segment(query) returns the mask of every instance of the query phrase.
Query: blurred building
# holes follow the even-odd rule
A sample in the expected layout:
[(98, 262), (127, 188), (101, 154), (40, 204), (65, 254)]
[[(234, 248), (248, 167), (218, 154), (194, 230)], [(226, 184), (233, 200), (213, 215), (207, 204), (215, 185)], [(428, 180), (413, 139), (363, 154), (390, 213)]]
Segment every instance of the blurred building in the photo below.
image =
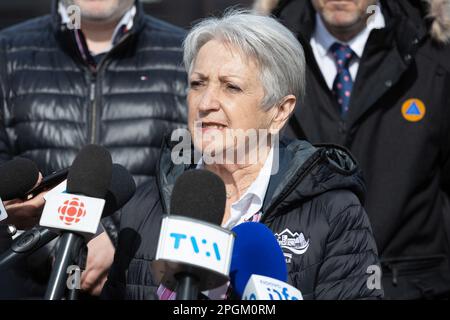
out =
[[(213, 14), (218, 14), (228, 7), (232, 6), (236, 6), (247, 8), (251, 6), (253, 0), (140, 0), (143, 2), (145, 11), (154, 16), (185, 28), (189, 28), (193, 22), (203, 17), (207, 17)], [(0, 0), (0, 29), (1, 29), (28, 19), (50, 13), (52, 0)]]

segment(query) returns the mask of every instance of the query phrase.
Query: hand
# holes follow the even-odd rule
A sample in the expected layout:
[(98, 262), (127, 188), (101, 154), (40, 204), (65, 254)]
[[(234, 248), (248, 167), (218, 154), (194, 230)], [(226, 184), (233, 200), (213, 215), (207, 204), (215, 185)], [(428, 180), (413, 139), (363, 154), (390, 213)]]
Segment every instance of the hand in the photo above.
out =
[(88, 251), (86, 269), (82, 274), (81, 279), (81, 289), (92, 295), (99, 296), (107, 279), (107, 275), (113, 261), (115, 249), (109, 237), (105, 231), (87, 243)]
[[(31, 228), (38, 223), (45, 203), (44, 196), (47, 192), (45, 191), (28, 200), (19, 199), (15, 199), (3, 202), (8, 215), (6, 222), (14, 225), (18, 229), (25, 230)], [(39, 185), (42, 179), (42, 176), (39, 172), (39, 177), (37, 182), (35, 186)]]

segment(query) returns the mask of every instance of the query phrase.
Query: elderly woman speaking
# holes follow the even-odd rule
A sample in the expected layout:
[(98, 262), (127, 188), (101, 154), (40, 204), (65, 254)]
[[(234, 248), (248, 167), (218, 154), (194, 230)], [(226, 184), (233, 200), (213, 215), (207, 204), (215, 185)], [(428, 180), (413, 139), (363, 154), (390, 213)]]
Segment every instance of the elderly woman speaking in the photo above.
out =
[[(175, 144), (168, 141), (163, 145), (157, 177), (139, 189), (133, 199), (123, 208), (119, 241), (113, 265), (103, 291), (103, 297), (127, 299), (158, 299), (160, 292), (150, 270), (150, 264), (155, 258), (162, 217), (168, 207), (174, 183), (183, 172), (200, 168), (213, 172), (223, 180), (226, 190), (226, 204), (221, 226), (229, 229), (245, 221), (258, 221), (270, 228), (282, 246), (288, 270), (290, 284), (299, 289), (305, 299), (357, 299), (382, 297), (383, 291), (375, 281), (369, 281), (378, 264), (377, 250), (368, 218), (361, 204), (364, 194), (364, 187), (356, 165), (350, 154), (338, 146), (313, 146), (306, 141), (281, 139), (278, 144), (274, 137), (278, 137), (304, 92), (305, 62), (303, 50), (296, 38), (276, 20), (244, 11), (229, 11), (221, 18), (209, 18), (196, 25), (189, 33), (184, 44), (184, 60), (190, 83), (187, 101), (189, 116), (188, 128), (193, 137), (192, 148), (201, 153), (202, 158), (189, 164), (170, 161)], [(258, 151), (257, 161), (238, 159), (236, 142), (237, 132), (247, 132), (252, 130), (265, 133), (258, 136), (257, 146), (244, 147), (244, 155)], [(217, 155), (232, 154), (234, 162)], [(296, 244), (302, 244), (302, 250), (296, 250)]]

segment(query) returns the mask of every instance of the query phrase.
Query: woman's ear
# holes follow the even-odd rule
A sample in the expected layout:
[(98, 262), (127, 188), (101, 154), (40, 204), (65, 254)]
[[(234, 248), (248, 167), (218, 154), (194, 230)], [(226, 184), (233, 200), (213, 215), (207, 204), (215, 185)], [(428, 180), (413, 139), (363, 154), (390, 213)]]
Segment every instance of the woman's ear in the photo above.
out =
[(274, 107), (273, 114), (273, 118), (269, 129), (270, 133), (275, 134), (279, 133), (280, 130), (284, 127), (295, 107), (297, 99), (294, 95), (287, 95)]

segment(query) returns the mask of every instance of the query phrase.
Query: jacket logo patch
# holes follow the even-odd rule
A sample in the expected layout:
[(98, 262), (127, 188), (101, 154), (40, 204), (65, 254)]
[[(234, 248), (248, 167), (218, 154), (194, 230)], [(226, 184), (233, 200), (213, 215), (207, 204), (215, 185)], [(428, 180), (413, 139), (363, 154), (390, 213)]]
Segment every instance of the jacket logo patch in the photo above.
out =
[(412, 122), (416, 122), (422, 120), (424, 117), (426, 112), (426, 108), (424, 104), (420, 99), (414, 99), (409, 99), (403, 103), (402, 108), (402, 114), (404, 118), (408, 121)]
[(288, 251), (290, 252), (285, 252), (286, 262), (290, 263), (293, 254), (300, 255), (304, 254), (308, 248), (310, 243), (310, 239), (306, 240), (303, 233), (293, 232), (286, 228), (280, 233), (275, 233), (275, 237), (276, 237), (279, 244), (283, 251)]

